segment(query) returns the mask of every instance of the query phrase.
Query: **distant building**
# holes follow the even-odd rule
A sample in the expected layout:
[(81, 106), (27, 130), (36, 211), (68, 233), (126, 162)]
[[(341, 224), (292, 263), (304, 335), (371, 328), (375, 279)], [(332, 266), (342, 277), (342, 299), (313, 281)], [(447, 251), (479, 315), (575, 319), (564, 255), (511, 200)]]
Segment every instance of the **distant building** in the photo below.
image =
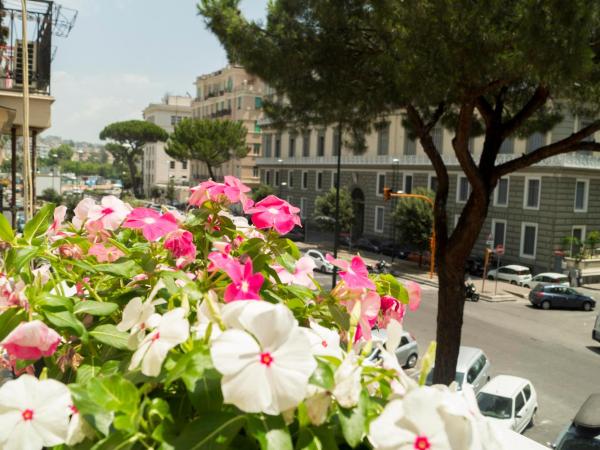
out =
[[(263, 118), (263, 96), (265, 92), (265, 84), (259, 79), (247, 73), (242, 66), (230, 65), (225, 68), (210, 74), (199, 76), (196, 81), (197, 95), (192, 105), (193, 118), (216, 119), (228, 119), (242, 122), (246, 127), (248, 131), (246, 142), (249, 149), (248, 155), (240, 160), (231, 160), (217, 169), (217, 177), (220, 178), (225, 175), (233, 175), (239, 178), (245, 183), (251, 186), (259, 183), (258, 169), (256, 167), (256, 159), (260, 153), (261, 139), (261, 130), (258, 122)], [(192, 161), (192, 176), (194, 183), (210, 178), (205, 164), (198, 161)]]
[[(177, 197), (181, 202), (187, 195), (191, 177), (191, 168), (188, 161), (183, 162), (177, 161), (167, 155), (164, 150), (165, 142), (155, 142), (145, 145), (142, 163), (143, 187), (146, 195), (151, 198), (153, 189), (157, 187), (165, 193), (170, 179), (172, 179), (177, 187)], [(156, 124), (169, 133), (173, 132), (176, 125), (184, 119), (193, 116), (191, 107), (192, 101), (191, 97), (167, 95), (161, 103), (152, 103), (144, 109), (143, 114), (144, 120)]]

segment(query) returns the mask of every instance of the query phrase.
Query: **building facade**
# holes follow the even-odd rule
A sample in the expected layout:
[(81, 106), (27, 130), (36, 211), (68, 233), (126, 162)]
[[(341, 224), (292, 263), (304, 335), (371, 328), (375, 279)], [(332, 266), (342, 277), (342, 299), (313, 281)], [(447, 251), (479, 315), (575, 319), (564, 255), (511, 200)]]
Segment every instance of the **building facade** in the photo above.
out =
[[(247, 73), (242, 66), (229, 65), (225, 68), (210, 74), (199, 76), (196, 81), (197, 96), (192, 105), (192, 113), (194, 118), (210, 119), (228, 119), (242, 122), (248, 130), (246, 141), (249, 151), (247, 156), (238, 160), (231, 160), (216, 169), (216, 175), (219, 179), (225, 175), (234, 175), (250, 186), (258, 185), (259, 177), (255, 159), (259, 156), (261, 143), (261, 131), (259, 123), (263, 116), (263, 97), (265, 93), (265, 84), (259, 79)], [(205, 164), (199, 161), (192, 161), (192, 179), (197, 182), (210, 178)]]
[[(155, 142), (145, 145), (142, 162), (143, 186), (146, 196), (151, 197), (154, 189), (157, 188), (164, 192), (170, 180), (173, 179), (179, 201), (187, 194), (191, 178), (191, 164), (187, 161), (183, 162), (177, 161), (166, 154), (164, 142)], [(192, 116), (192, 98), (181, 96), (166, 96), (161, 103), (153, 103), (144, 109), (143, 114), (144, 120), (156, 124), (169, 133), (173, 132), (176, 125), (184, 119)]]
[[(502, 263), (521, 263), (536, 271), (561, 269), (561, 259), (559, 254), (564, 236), (575, 236), (583, 239), (592, 230), (600, 229), (600, 158), (587, 151), (555, 157), (501, 179), (493, 195), (486, 221), (474, 250), (474, 255), (483, 255), (486, 241), (491, 238), (494, 245), (502, 244), (506, 248)], [(355, 218), (352, 233), (354, 237), (365, 236), (386, 240), (395, 235), (393, 213), (395, 200), (384, 202), (383, 187), (410, 193), (418, 186), (436, 190), (437, 179), (431, 164), (418, 143), (411, 139), (403, 128), (401, 114), (393, 114), (366, 137), (367, 151), (357, 157), (347, 149), (342, 150), (341, 186), (349, 191), (353, 199)], [(302, 131), (278, 131), (263, 123), (263, 151), (257, 162), (262, 183), (273, 186), (277, 193), (300, 208), (303, 219), (310, 221), (314, 214), (315, 199), (336, 185), (337, 137), (334, 128), (314, 128)], [(433, 138), (447, 165), (450, 178), (450, 188), (447, 213), (449, 225), (454, 227), (472, 188), (454, 156), (450, 132), (438, 127), (433, 132)], [(507, 161), (547, 143), (555, 142), (586, 126), (587, 122), (577, 117), (567, 117), (549, 133), (537, 133), (526, 139), (508, 139), (502, 147), (498, 160)], [(483, 137), (471, 139), (470, 146), (476, 160), (483, 143)]]

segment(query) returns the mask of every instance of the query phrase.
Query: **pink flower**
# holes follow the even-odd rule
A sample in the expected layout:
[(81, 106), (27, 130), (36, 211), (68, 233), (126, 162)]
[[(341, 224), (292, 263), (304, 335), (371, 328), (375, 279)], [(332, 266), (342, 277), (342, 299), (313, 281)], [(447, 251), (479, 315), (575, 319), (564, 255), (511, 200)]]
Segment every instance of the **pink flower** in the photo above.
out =
[(381, 307), (382, 317), (379, 321), (378, 328), (387, 328), (389, 322), (393, 319), (401, 323), (406, 312), (406, 306), (400, 302), (396, 299), (390, 296), (382, 296), (381, 299)]
[(240, 180), (235, 177), (231, 176), (224, 176), (225, 182), (224, 194), (228, 199), (231, 203), (235, 203), (240, 202), (242, 205), (244, 211), (245, 211), (252, 206), (254, 202), (249, 198), (247, 197), (246, 193), (252, 191), (249, 187), (243, 184)]
[(94, 244), (88, 251), (88, 255), (95, 256), (98, 262), (113, 262), (124, 256), (124, 253), (116, 247), (112, 246), (106, 247), (102, 244)]
[(9, 308), (15, 306), (21, 307), (25, 309), (29, 309), (29, 304), (25, 295), (26, 286), (24, 282), (20, 281), (16, 283), (11, 279), (7, 278), (4, 274), (0, 274), (0, 313)]
[(298, 215), (299, 209), (291, 205), (287, 202), (273, 195), (270, 195), (246, 210), (246, 212), (252, 214), (251, 220), (257, 228), (262, 229), (273, 228), (280, 234), (286, 234), (292, 230), (295, 225), (302, 225)]
[(231, 204), (240, 202), (245, 210), (251, 206), (253, 202), (247, 197), (246, 193), (250, 191), (249, 187), (245, 185), (237, 178), (232, 176), (225, 176), (225, 183), (218, 183), (211, 180), (206, 181), (191, 189), (191, 194), (188, 203), (191, 205), (201, 207), (206, 201), (221, 202), (226, 202)]
[(212, 180), (208, 180), (201, 183), (197, 186), (191, 189), (191, 194), (188, 203), (193, 206), (202, 206), (205, 202), (209, 201), (213, 201), (217, 199), (220, 195), (224, 194), (225, 186), (224, 184), (218, 183)]
[(188, 230), (178, 229), (168, 234), (164, 243), (164, 247), (170, 251), (175, 258), (180, 258), (195, 259), (196, 253), (196, 247), (193, 242), (193, 236)]
[[(88, 209), (87, 219), (93, 221), (99, 220), (106, 230), (116, 230), (131, 211), (133, 209), (115, 196), (104, 196), (101, 201), (101, 205), (97, 205), (95, 204)], [(87, 206), (84, 204), (82, 210)]]
[(418, 309), (421, 301), (421, 289), (420, 285), (412, 281), (405, 281), (405, 288), (407, 289), (409, 296), (409, 308), (412, 312)]
[(83, 250), (77, 244), (73, 244), (69, 243), (70, 244), (64, 244), (59, 246), (58, 249), (59, 255), (64, 258), (77, 259), (83, 259)]
[(107, 241), (110, 236), (110, 231), (104, 229), (104, 225), (103, 225), (101, 220), (94, 221), (89, 221), (85, 223), (85, 228), (88, 234), (88, 240), (95, 243)]
[(178, 226), (175, 220), (174, 222), (172, 216), (166, 217), (151, 209), (147, 208), (136, 208), (128, 215), (123, 225), (124, 228), (141, 229), (144, 236), (148, 241), (154, 241), (171, 232), (177, 230)]
[(251, 259), (245, 264), (238, 263), (240, 262), (233, 260), (225, 267), (225, 271), (231, 279), (233, 283), (226, 288), (223, 299), (227, 302), (238, 300), (260, 300), (259, 291), (264, 281), (263, 275), (259, 273), (253, 274), (253, 268)]
[(51, 356), (56, 350), (61, 338), (59, 334), (39, 320), (33, 320), (35, 321), (19, 324), (1, 343), (8, 353), (18, 359), (30, 360), (34, 360), (44, 356)]
[(66, 206), (57, 206), (54, 211), (54, 218), (53, 222), (46, 233), (50, 236), (52, 236), (57, 234), (64, 220), (67, 210)]
[(340, 276), (349, 289), (359, 289), (363, 288), (375, 290), (376, 289), (375, 285), (368, 277), (368, 272), (364, 262), (360, 256), (354, 256), (351, 263), (340, 259), (334, 259), (330, 254), (326, 254), (326, 260), (343, 271), (339, 272)]
[(358, 341), (363, 335), (366, 340), (371, 340), (371, 330), (376, 322), (381, 305), (381, 300), (378, 294), (373, 291), (364, 291), (356, 296), (342, 303), (344, 303), (349, 314), (351, 314), (357, 302), (360, 304), (359, 318), (355, 341)]
[(296, 262), (295, 272), (291, 273), (284, 268), (279, 266), (274, 267), (279, 277), (280, 281), (284, 284), (292, 284), (307, 287), (311, 289), (316, 287), (312, 278), (314, 275), (313, 273), (316, 266), (313, 259), (307, 256), (304, 256)]
[(221, 270), (226, 271), (230, 264), (234, 263), (235, 265), (236, 261), (229, 255), (224, 253), (218, 252), (213, 252), (208, 255), (209, 264), (207, 268), (208, 272), (213, 272), (216, 270)]
[(83, 198), (74, 209), (74, 216), (72, 220), (73, 225), (78, 229), (80, 229), (85, 221), (88, 219), (89, 212), (96, 204), (94, 200), (90, 198)]

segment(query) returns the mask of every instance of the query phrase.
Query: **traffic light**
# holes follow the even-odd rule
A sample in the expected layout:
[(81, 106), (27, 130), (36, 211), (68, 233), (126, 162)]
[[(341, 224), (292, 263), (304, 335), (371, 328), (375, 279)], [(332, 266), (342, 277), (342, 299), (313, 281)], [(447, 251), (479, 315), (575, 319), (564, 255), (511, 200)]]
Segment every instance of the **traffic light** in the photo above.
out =
[(391, 199), (391, 193), (392, 195), (391, 188), (387, 187), (385, 187), (384, 186), (383, 191), (384, 200), (387, 201)]

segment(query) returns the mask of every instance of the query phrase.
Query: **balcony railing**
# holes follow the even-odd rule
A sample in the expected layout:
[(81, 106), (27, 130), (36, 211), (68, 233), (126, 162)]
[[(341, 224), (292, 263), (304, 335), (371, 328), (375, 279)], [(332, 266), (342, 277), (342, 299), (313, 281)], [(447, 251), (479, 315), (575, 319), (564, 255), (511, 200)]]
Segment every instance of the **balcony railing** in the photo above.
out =
[(226, 108), (212, 113), (210, 114), (209, 115), (210, 118), (217, 118), (231, 115), (232, 111), (230, 108)]
[[(30, 90), (35, 93), (50, 94), (50, 73), (52, 54), (52, 29), (53, 17), (52, 2), (43, 0), (29, 0), (26, 20), (27, 32), (29, 79)], [(23, 70), (24, 64), (23, 51), (22, 27), (24, 18), (21, 9), (6, 7), (1, 7), (0, 12), (0, 90), (23, 91)]]
[[(376, 156), (360, 155), (362, 156), (342, 155), (342, 164), (346, 166), (391, 166), (395, 165), (422, 166), (432, 166), (430, 161), (426, 155), (398, 155)], [(574, 154), (563, 154), (546, 159), (534, 165), (534, 167), (556, 167), (582, 169), (600, 169), (600, 157), (592, 155)], [(258, 166), (277, 166), (281, 165), (290, 166), (336, 166), (338, 157), (332, 156), (322, 157), (263, 157), (255, 159)], [(445, 165), (458, 167), (459, 163), (454, 155), (442, 155)], [(496, 165), (515, 159), (518, 155), (498, 155)], [(478, 155), (475, 155), (475, 160), (478, 160)]]

